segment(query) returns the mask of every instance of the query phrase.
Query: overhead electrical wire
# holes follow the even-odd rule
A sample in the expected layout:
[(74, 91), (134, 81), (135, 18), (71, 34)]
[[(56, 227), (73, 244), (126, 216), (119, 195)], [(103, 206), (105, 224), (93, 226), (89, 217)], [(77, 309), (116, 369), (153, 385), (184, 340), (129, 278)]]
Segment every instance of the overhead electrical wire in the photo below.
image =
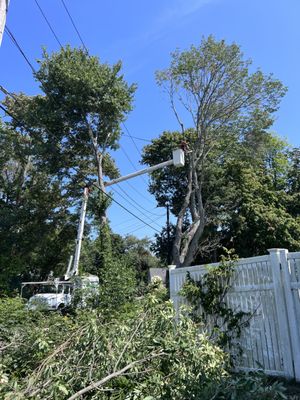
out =
[(36, 73), (35, 69), (24, 52), (13, 34), (10, 30), (6, 24), (5, 29), (5, 31), (13, 43), (18, 49), (19, 51), (22, 55), (26, 62), (29, 66), (34, 74)]
[(123, 125), (125, 129), (132, 141), (136, 149), (142, 158), (142, 154), (141, 152), (137, 146), (130, 132), (124, 122), (122, 122), (122, 126)]
[(4, 107), (0, 104), (0, 108), (8, 115), (15, 120), (18, 124), (22, 126), (21, 122), (15, 117), (14, 117), (12, 113), (11, 113)]
[[(134, 169), (135, 171), (139, 171), (138, 170), (134, 164), (125, 150), (121, 145), (120, 148), (128, 160), (131, 165)], [(139, 178), (141, 178), (147, 186), (147, 184), (148, 184), (144, 177), (140, 175)]]
[(53, 35), (58, 43), (60, 47), (63, 47), (61, 42), (60, 41), (53, 28), (44, 12), (39, 3), (38, 0), (34, 0), (41, 13), (45, 20), (47, 24)]
[[(126, 181), (124, 182), (133, 190), (146, 200), (151, 204), (154, 205), (154, 203), (150, 200), (143, 194), (134, 187), (130, 182)], [(152, 208), (154, 209), (158, 208), (156, 207)]]
[(116, 200), (110, 195), (100, 188), (97, 184), (93, 183), (93, 187), (94, 186), (99, 190), (107, 197), (117, 204), (126, 211), (137, 219), (139, 220), (146, 225), (160, 234), (161, 232), (157, 229), (142, 219), (134, 213), (128, 209), (126, 207)]
[(138, 140), (147, 142), (152, 143), (152, 140), (143, 138), (140, 138), (132, 135), (124, 134), (124, 132), (122, 136), (128, 137)]
[[(134, 203), (126, 198), (126, 197), (119, 192), (115, 187), (111, 187), (112, 190), (114, 191), (128, 203), (134, 207), (136, 207)], [(153, 221), (155, 220), (153, 220), (147, 215), (142, 211), (140, 210), (136, 210), (145, 217), (148, 218), (151, 223), (155, 222)], [(156, 224), (159, 228), (161, 226), (157, 224)]]
[[(142, 224), (137, 225), (131, 225), (126, 228), (128, 230), (128, 229), (135, 228), (126, 232), (123, 232), (123, 234), (125, 233), (129, 235), (134, 232), (144, 228), (144, 224)], [(114, 226), (114, 228), (116, 228), (119, 226)], [(125, 228), (120, 229), (122, 230), (125, 229)]]
[(116, 184), (119, 189), (137, 206), (148, 213), (153, 215), (156, 216), (160, 217), (164, 216), (164, 215), (151, 212), (152, 211), (148, 210), (142, 206), (126, 192), (120, 185), (121, 184)]
[(88, 50), (80, 34), (79, 30), (78, 30), (74, 21), (66, 5), (64, 0), (61, 0), (61, 4), (62, 3), (65, 10), (68, 15), (71, 22), (81, 42), (86, 52), (87, 54), (88, 52)]
[(130, 231), (126, 233), (126, 235), (130, 235), (139, 230), (143, 229), (145, 227), (141, 226), (137, 228)]

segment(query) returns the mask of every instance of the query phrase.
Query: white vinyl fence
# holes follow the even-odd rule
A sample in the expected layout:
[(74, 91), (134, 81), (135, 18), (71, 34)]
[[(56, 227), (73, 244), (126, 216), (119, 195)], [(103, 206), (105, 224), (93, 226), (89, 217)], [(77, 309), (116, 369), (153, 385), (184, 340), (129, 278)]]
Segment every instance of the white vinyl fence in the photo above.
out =
[[(300, 381), (300, 252), (289, 253), (287, 249), (270, 249), (268, 255), (243, 259), (238, 260), (231, 282), (231, 289), (226, 297), (227, 304), (236, 311), (241, 310), (253, 314), (249, 326), (244, 328), (238, 344), (243, 350), (241, 356), (236, 356), (236, 368), (245, 371), (263, 369), (267, 374), (284, 377)], [(177, 311), (185, 301), (179, 294), (188, 271), (193, 279), (198, 280), (206, 271), (206, 266), (201, 265), (176, 269), (173, 265), (169, 267), (170, 295)], [(232, 351), (237, 354), (233, 347)], [(218, 264), (209, 264), (213, 266)]]

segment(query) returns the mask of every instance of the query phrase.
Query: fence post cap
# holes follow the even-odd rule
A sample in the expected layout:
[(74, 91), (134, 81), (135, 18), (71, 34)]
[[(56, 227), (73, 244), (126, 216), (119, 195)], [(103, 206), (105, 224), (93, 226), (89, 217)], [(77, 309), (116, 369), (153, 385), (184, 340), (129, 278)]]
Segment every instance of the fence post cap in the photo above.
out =
[(275, 253), (285, 252), (286, 254), (288, 251), (289, 250), (282, 248), (270, 248), (272, 249), (267, 249), (270, 254)]
[(168, 265), (169, 272), (171, 270), (172, 270), (176, 269), (176, 265)]

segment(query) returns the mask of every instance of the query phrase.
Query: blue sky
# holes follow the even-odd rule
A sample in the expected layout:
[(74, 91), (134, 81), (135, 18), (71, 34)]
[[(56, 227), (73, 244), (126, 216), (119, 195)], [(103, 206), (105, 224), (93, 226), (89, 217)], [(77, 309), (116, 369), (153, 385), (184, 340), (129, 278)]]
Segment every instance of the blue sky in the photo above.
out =
[[(168, 66), (171, 52), (177, 48), (185, 49), (192, 44), (198, 44), (203, 36), (213, 34), (216, 38), (239, 44), (246, 57), (252, 59), (254, 67), (260, 67), (264, 73), (272, 73), (288, 87), (288, 92), (283, 101), (272, 129), (285, 138), (294, 146), (300, 146), (299, 120), (300, 116), (298, 99), (300, 91), (299, 67), (300, 57), (299, 45), (300, 41), (300, 0), (152, 0), (151, 2), (139, 0), (101, 0), (65, 0), (87, 47), (91, 54), (99, 56), (101, 61), (111, 63), (122, 60), (124, 74), (127, 81), (138, 85), (133, 112), (129, 116), (126, 125), (131, 135), (147, 139), (155, 138), (164, 130), (178, 129), (177, 123), (169, 107), (168, 100), (156, 84), (154, 76), (155, 71)], [(59, 47), (36, 5), (34, 0), (11, 0), (7, 21), (7, 25), (14, 34), (32, 63), (41, 56), (41, 46), (46, 46), (49, 52), (59, 49)], [(38, 88), (26, 63), (5, 34), (0, 51), (0, 83), (10, 91), (22, 91), (28, 94), (37, 94)], [(157, 209), (154, 198), (147, 193), (147, 177), (138, 178), (120, 185), (132, 199), (127, 198), (119, 187), (114, 194), (114, 198), (158, 230), (165, 221), (165, 210), (161, 208)], [(62, 43), (78, 46), (80, 42), (69, 20), (60, 0), (38, 0)], [(153, 236), (155, 231), (139, 222), (115, 204), (108, 210), (113, 230), (122, 234), (132, 233), (139, 237)], [(132, 173), (134, 167), (139, 168), (140, 153), (145, 142), (137, 139), (134, 144), (130, 138), (124, 136), (121, 140), (121, 149), (114, 154), (122, 174)]]

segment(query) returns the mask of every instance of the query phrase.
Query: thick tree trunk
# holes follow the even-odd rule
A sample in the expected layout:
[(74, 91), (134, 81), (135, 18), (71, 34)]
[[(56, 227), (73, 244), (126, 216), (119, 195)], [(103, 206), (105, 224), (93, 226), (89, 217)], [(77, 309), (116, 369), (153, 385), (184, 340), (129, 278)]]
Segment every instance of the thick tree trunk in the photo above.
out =
[[(99, 151), (97, 137), (94, 136), (92, 129), (89, 123), (87, 121), (89, 134), (92, 144), (97, 171), (97, 176), (99, 188), (100, 188), (103, 194), (106, 193), (106, 189), (104, 184), (103, 175), (103, 154)], [(104, 211), (102, 217), (101, 215), (100, 224), (101, 226), (106, 225), (107, 221), (106, 211)]]
[(192, 192), (192, 169), (191, 165), (190, 165), (188, 177), (188, 186), (186, 195), (182, 206), (178, 216), (177, 221), (175, 233), (175, 238), (174, 240), (172, 252), (173, 262), (175, 265), (181, 265), (181, 249), (183, 229), (183, 222), (185, 214), (189, 204)]
[[(191, 265), (197, 255), (199, 248), (199, 242), (204, 230), (205, 224), (205, 212), (202, 199), (202, 182), (198, 178), (197, 166), (202, 158), (203, 150), (201, 145), (201, 154), (196, 157), (193, 153), (191, 156), (188, 174), (188, 182), (186, 195), (177, 219), (174, 243), (173, 246), (173, 262), (178, 268)], [(183, 222), (187, 211), (189, 211), (192, 219), (191, 224), (184, 232), (183, 229)]]

